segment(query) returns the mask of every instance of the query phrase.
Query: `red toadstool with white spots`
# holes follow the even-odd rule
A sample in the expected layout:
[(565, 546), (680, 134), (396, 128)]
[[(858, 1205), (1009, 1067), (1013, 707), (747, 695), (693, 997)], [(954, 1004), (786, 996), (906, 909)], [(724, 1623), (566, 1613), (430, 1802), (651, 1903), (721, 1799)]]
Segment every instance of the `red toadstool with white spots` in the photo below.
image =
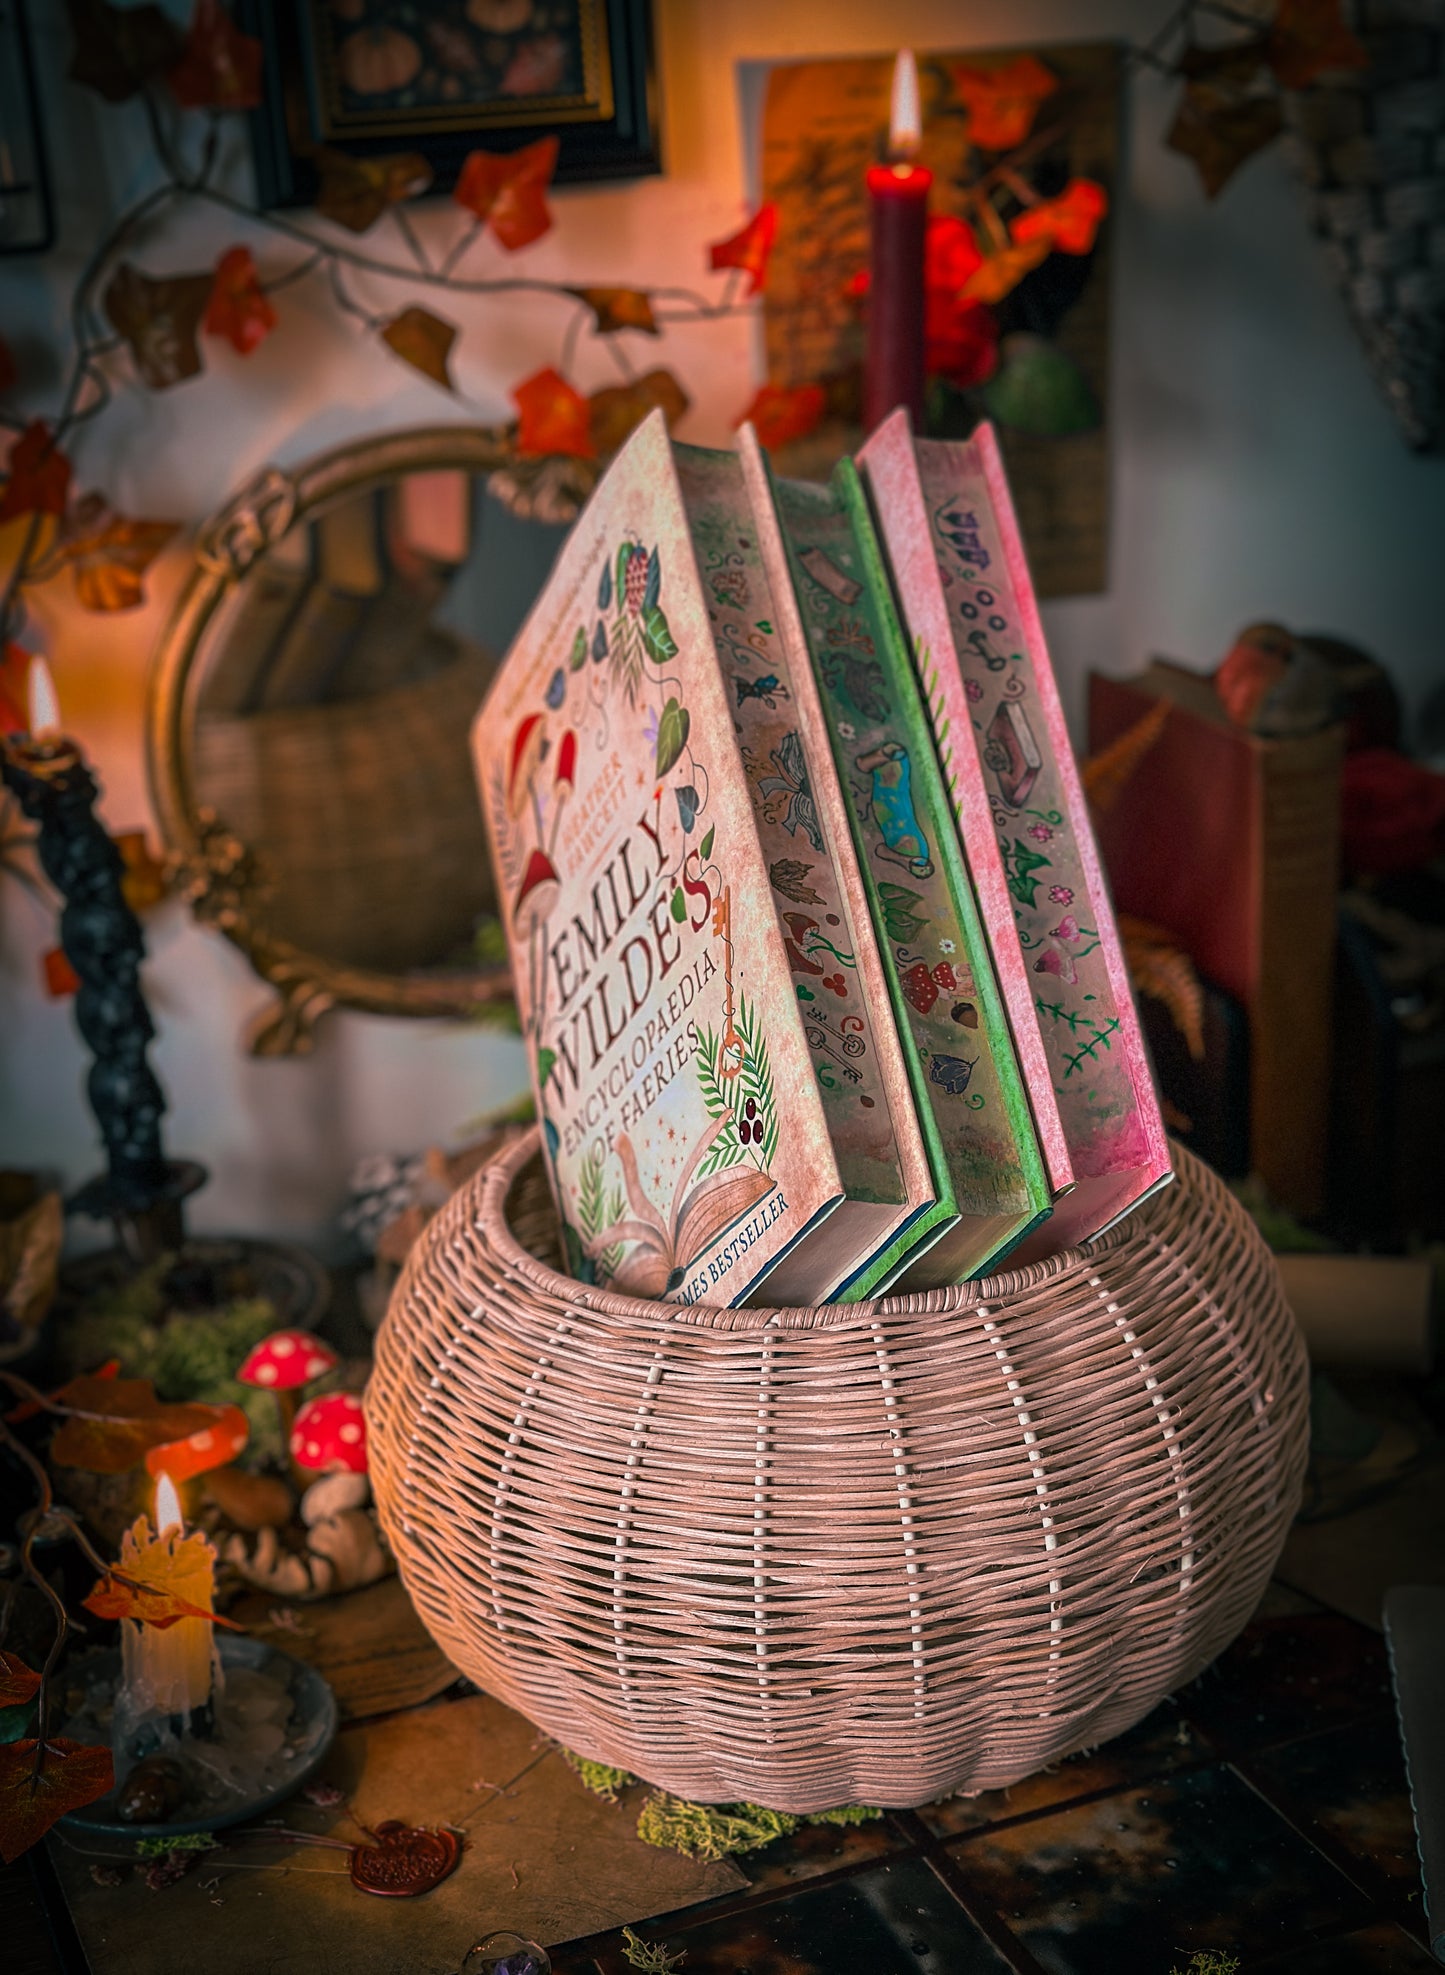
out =
[(145, 1455), (146, 1469), (153, 1476), (167, 1475), (177, 1484), (229, 1463), (245, 1448), (249, 1435), (249, 1423), (240, 1406), (226, 1405), (214, 1423), (178, 1440), (151, 1447)]
[(330, 1347), (307, 1331), (286, 1328), (269, 1334), (254, 1347), (235, 1375), (241, 1383), (276, 1393), (283, 1445), (288, 1441), (295, 1418), (295, 1391), (335, 1369), (340, 1359)]
[(361, 1402), (353, 1393), (333, 1393), (307, 1403), (297, 1415), (290, 1439), (290, 1455), (298, 1467), (312, 1473), (340, 1472), (365, 1473), (367, 1469), (366, 1427)]

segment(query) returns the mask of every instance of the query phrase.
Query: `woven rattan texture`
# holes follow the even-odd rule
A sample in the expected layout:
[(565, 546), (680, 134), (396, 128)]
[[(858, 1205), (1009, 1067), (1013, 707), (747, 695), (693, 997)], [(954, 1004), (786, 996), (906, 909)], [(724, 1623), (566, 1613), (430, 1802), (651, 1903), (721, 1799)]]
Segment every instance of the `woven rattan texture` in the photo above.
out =
[(530, 1136), (485, 1167), (417, 1241), (382, 1328), (367, 1404), (377, 1502), (409, 1592), (436, 1639), (464, 1672), (569, 1745), (697, 1800), (751, 1799), (794, 1812), (858, 1801), (897, 1807), (1006, 1783), (1122, 1731), (1211, 1660), (1243, 1625), (1263, 1589), (1297, 1504), (1308, 1439), (1306, 1358), (1267, 1249), (1225, 1187), (1182, 1150), (1177, 1184), (1110, 1235), (1053, 1263), (926, 1296), (806, 1311), (714, 1310), (633, 1301), (579, 1286), (534, 1257), (548, 1217), (516, 1182), (536, 1143)]

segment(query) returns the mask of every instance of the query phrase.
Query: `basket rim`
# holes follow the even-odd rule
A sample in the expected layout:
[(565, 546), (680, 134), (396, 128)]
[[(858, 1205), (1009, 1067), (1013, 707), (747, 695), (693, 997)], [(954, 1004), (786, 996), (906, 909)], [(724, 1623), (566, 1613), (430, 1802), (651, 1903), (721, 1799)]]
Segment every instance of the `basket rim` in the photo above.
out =
[(666, 1321), (719, 1330), (806, 1329), (851, 1326), (885, 1316), (942, 1314), (1007, 1302), (1057, 1282), (1127, 1242), (1140, 1224), (1136, 1217), (1173, 1195), (1182, 1179), (1195, 1191), (1209, 1170), (1178, 1141), (1169, 1141), (1175, 1170), (1168, 1185), (1097, 1237), (1032, 1263), (940, 1289), (804, 1307), (752, 1305), (734, 1307), (644, 1299), (583, 1284), (537, 1257), (516, 1236), (507, 1213), (511, 1193), (525, 1167), (541, 1152), (541, 1126), (534, 1125), (519, 1133), (478, 1170), (462, 1191), (471, 1221), (480, 1225), (490, 1246), (510, 1272), (530, 1279), (546, 1297), (605, 1316)]

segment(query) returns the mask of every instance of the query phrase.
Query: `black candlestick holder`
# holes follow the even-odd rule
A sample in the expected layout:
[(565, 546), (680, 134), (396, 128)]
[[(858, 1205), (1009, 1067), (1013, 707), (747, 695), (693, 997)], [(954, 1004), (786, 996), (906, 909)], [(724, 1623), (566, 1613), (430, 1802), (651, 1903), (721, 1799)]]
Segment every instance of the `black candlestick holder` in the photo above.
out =
[(179, 1249), (184, 1239), (181, 1202), (205, 1182), (205, 1169), (194, 1161), (170, 1161), (164, 1154), (160, 1124), (166, 1101), (146, 1054), (155, 1031), (139, 980), (145, 942), (138, 919), (124, 897), (121, 855), (94, 813), (98, 785), (76, 748), (68, 740), (19, 738), (0, 744), (0, 771), (25, 815), (37, 824), (36, 850), (41, 867), (62, 898), (60, 942), (79, 983), (75, 997), (77, 1026), (94, 1056), (86, 1086), (107, 1153), (107, 1170), (86, 1183), (68, 1204), (72, 1211), (113, 1221), (122, 1250), (138, 1265)]

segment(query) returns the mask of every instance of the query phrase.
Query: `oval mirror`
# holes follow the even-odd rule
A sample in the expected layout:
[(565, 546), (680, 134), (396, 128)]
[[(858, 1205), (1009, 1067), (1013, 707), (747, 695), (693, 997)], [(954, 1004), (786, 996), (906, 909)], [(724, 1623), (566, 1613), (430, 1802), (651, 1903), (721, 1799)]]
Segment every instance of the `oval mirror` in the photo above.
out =
[(469, 751), (469, 730), (496, 663), (541, 587), (575, 507), (570, 491), (519, 481), (505, 430), (448, 427), (398, 433), (342, 448), (291, 472), (267, 469), (199, 533), (194, 569), (155, 660), (149, 696), (149, 766), (156, 809), (198, 916), (228, 934), (279, 995), (248, 1035), (254, 1051), (273, 1055), (308, 1047), (315, 1020), (336, 1005), (386, 1014), (469, 1016), (505, 1001), (511, 990)]

